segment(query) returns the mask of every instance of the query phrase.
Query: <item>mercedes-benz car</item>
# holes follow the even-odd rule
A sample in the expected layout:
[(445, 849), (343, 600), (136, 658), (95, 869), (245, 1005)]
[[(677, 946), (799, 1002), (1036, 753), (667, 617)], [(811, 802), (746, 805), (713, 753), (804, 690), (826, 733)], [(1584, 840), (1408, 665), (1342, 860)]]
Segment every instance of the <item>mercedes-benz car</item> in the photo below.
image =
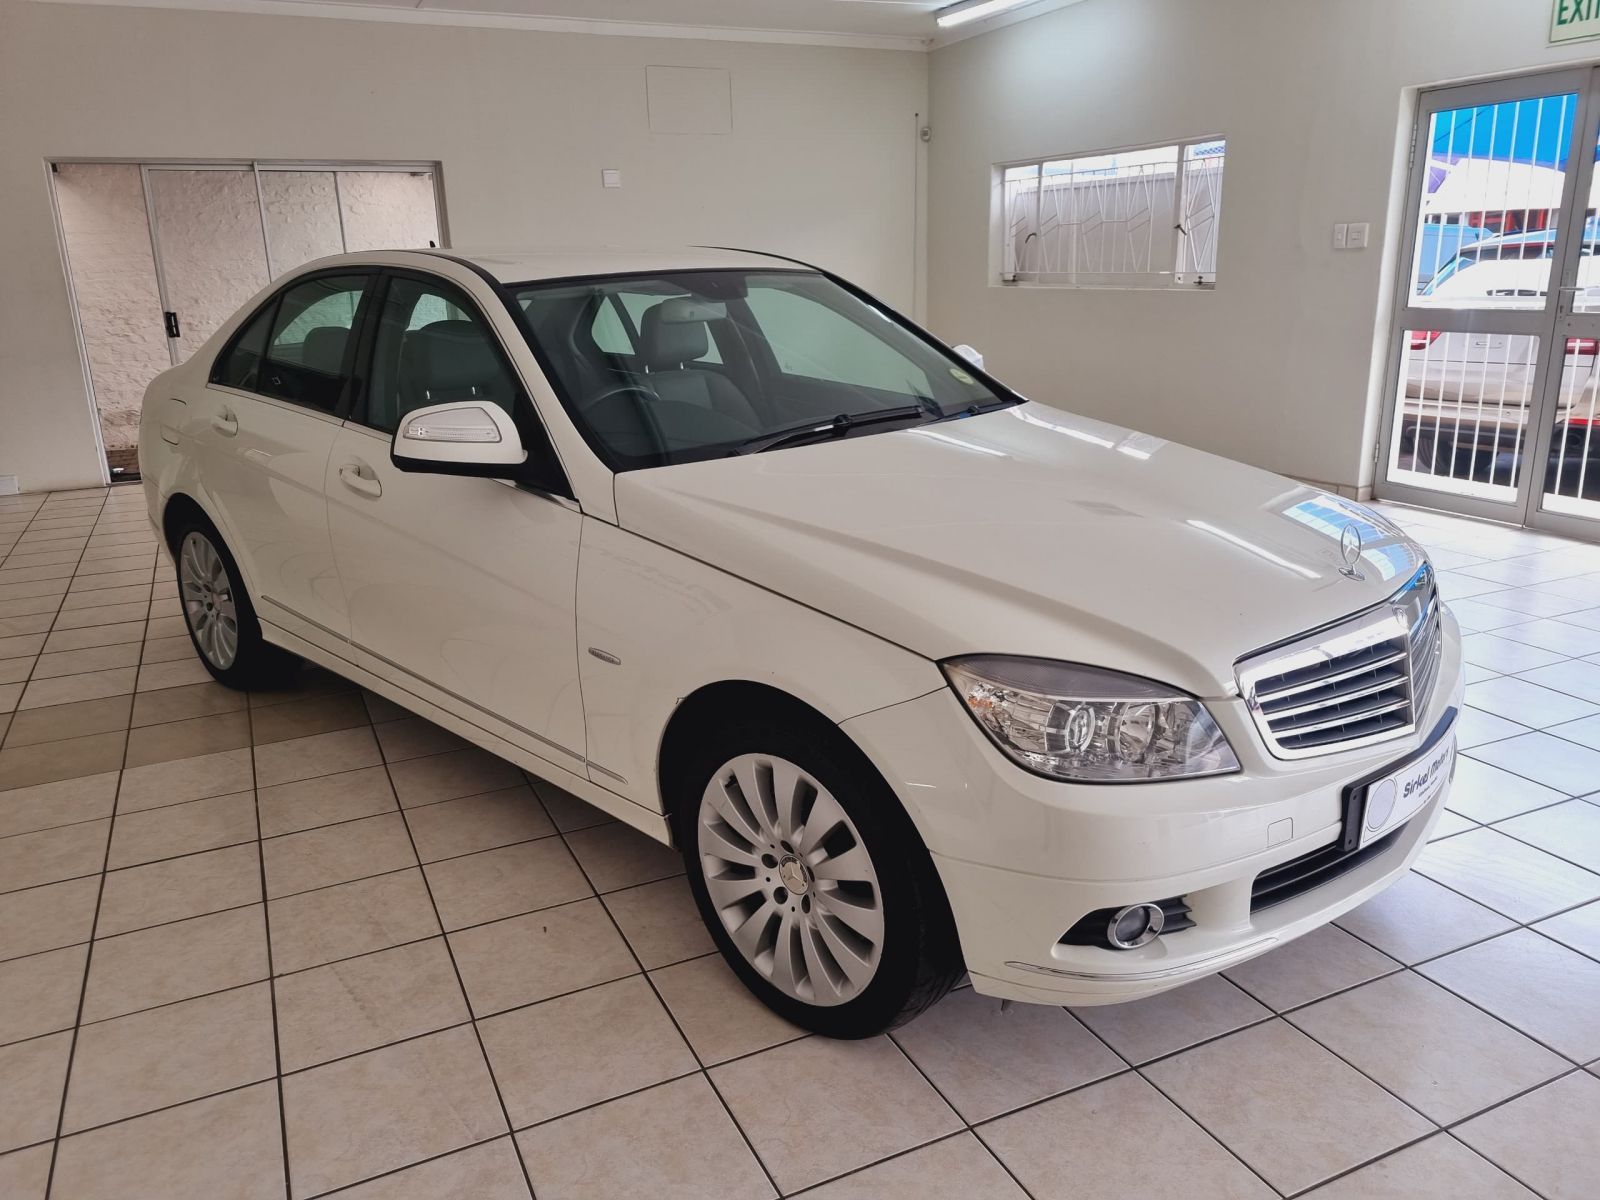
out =
[(1141, 998), (1237, 964), (1318, 927), (1385, 888), (1416, 858), (1447, 791), (1463, 682), (1458, 633), (1421, 549), (1374, 511), (1313, 487), (1017, 396), (981, 366), (830, 272), (756, 252), (521, 253), (368, 252), (312, 262), (257, 295), (189, 360), (154, 380), (143, 405), (140, 452), (150, 517), (176, 561), (182, 606), (198, 654), (223, 684), (261, 688), (309, 659), (447, 728), (681, 851), (695, 899), (718, 948), (750, 989), (784, 1017), (831, 1036), (865, 1036), (918, 1014), (967, 974), (981, 994), (1072, 1006)]

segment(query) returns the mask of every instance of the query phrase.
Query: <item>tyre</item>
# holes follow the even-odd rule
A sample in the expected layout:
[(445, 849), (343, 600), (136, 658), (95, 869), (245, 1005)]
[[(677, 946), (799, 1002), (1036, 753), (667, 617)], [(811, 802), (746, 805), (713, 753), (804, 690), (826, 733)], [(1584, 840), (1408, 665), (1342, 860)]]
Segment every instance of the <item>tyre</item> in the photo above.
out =
[(192, 643), (204, 666), (216, 680), (230, 687), (243, 690), (281, 685), (292, 673), (299, 662), (293, 655), (264, 641), (257, 619), (237, 566), (221, 537), (210, 523), (196, 516), (183, 522), (176, 532), (174, 547), (180, 604)]
[(673, 807), (692, 891), (717, 946), (747, 987), (776, 1013), (805, 1029), (836, 1038), (869, 1037), (917, 1016), (948, 992), (963, 971), (952, 919), (928, 855), (890, 788), (837, 729), (755, 720), (720, 729), (712, 744), (696, 749), (676, 785)]
[(1456, 464), (1457, 446), (1454, 438), (1449, 433), (1419, 430), (1415, 436), (1414, 469), (1432, 474), (1454, 477)]

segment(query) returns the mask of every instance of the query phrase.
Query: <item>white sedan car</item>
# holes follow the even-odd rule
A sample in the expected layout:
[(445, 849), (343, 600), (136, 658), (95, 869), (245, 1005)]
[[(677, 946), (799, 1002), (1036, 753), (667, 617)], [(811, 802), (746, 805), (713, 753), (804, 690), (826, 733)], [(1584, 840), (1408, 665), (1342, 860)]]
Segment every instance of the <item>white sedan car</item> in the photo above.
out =
[(139, 448), (151, 518), (175, 556), (187, 623), (206, 666), (226, 685), (256, 687), (307, 658), (415, 711), (683, 851), (698, 907), (723, 954), (758, 997), (794, 1022), (833, 1036), (865, 1036), (922, 1012), (967, 971), (980, 993), (1049, 1004), (1097, 1004), (1142, 997), (1224, 969), (1316, 928), (1385, 888), (1419, 853), (1449, 784), (1462, 679), (1459, 637), (1422, 550), (1368, 509), (1277, 476), (1028, 401), (843, 280), (786, 259), (741, 252), (519, 254), (362, 253), (321, 260), (272, 285), (146, 394)]

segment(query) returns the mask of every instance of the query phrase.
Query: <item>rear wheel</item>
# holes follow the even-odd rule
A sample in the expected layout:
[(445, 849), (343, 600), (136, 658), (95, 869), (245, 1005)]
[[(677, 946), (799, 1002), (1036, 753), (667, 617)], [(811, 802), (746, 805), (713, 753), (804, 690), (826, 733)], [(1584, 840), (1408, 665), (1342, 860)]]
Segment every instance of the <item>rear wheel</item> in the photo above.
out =
[(869, 1037), (915, 1016), (943, 996), (959, 977), (961, 965), (948, 912), (930, 861), (890, 790), (869, 766), (839, 746), (839, 738), (780, 723), (754, 722), (726, 731), (699, 755), (678, 800), (678, 832), (697, 904), (721, 952), (748, 987), (773, 1010), (802, 1027), (837, 1038)]
[(264, 641), (253, 608), (233, 558), (210, 523), (191, 518), (177, 533), (175, 546), (179, 599), (190, 638), (206, 669), (221, 683), (239, 689), (261, 688), (281, 683), (293, 670), (298, 660), (283, 650)]

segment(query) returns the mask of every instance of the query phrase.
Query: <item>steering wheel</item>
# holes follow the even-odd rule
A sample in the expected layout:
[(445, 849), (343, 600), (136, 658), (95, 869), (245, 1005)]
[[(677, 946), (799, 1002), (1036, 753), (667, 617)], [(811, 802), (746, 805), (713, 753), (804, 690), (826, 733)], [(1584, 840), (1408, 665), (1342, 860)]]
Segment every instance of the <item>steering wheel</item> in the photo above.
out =
[(657, 450), (664, 451), (668, 448), (664, 435), (651, 406), (662, 401), (659, 394), (640, 384), (624, 384), (607, 390), (586, 400), (582, 406), (586, 412), (593, 410), (614, 397), (628, 394), (632, 396), (634, 409), (638, 412), (641, 425), (653, 440)]

